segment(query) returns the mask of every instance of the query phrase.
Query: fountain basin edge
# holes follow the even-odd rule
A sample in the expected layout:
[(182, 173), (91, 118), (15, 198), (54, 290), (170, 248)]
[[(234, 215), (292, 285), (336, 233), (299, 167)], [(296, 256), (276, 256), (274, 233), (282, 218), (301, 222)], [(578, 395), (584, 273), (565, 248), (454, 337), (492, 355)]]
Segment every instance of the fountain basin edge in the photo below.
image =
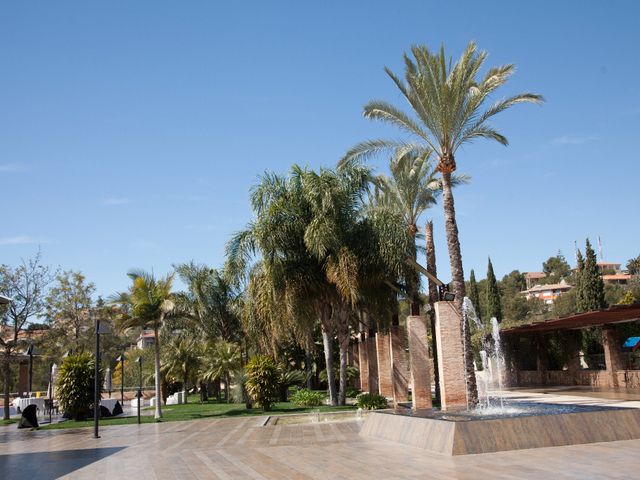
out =
[(439, 418), (429, 418), (398, 414), (392, 411), (378, 411), (369, 413), (360, 431), (362, 437), (382, 439), (419, 448), (432, 452), (449, 456), (488, 453), (504, 451), (623, 440), (640, 439), (640, 409), (626, 408), (612, 408), (595, 411), (528, 416), (481, 419), (475, 419), (471, 421), (451, 421)]

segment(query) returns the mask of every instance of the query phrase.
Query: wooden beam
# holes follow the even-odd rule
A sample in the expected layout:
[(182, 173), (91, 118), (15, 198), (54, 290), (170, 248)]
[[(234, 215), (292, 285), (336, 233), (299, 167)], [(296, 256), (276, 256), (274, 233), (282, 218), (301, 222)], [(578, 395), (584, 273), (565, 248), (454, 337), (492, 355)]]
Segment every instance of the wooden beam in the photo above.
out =
[(444, 285), (444, 283), (431, 273), (424, 267), (417, 262), (411, 257), (407, 257), (406, 262), (408, 265), (414, 268), (423, 274), (427, 277), (437, 285), (440, 286)]

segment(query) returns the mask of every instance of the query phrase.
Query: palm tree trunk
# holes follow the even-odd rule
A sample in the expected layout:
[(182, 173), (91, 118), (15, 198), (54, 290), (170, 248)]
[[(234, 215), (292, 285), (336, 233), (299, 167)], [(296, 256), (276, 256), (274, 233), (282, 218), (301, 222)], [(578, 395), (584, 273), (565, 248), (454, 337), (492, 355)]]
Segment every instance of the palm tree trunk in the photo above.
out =
[(343, 304), (338, 310), (336, 315), (338, 324), (337, 330), (337, 334), (339, 345), (339, 359), (340, 363), (339, 368), (339, 381), (338, 404), (341, 405), (346, 405), (347, 372), (347, 355), (350, 338), (349, 319), (349, 314), (350, 310), (348, 305)]
[(188, 389), (187, 385), (188, 373), (186, 370), (183, 379), (183, 387), (185, 392), (184, 399), (184, 403), (187, 404), (188, 402), (187, 397), (188, 399)]
[(225, 372), (225, 397), (226, 403), (230, 403), (230, 384), (229, 373), (227, 372)]
[[(458, 230), (455, 214), (454, 200), (453, 198), (451, 180), (451, 172), (444, 171), (442, 175), (444, 218), (445, 216), (445, 228), (449, 254), (453, 289), (455, 296), (455, 305), (459, 312), (462, 312), (462, 305), (465, 294), (465, 289), (464, 276)], [(478, 399), (477, 388), (473, 363), (473, 356), (471, 348), (470, 328), (468, 324), (464, 326), (461, 323), (461, 329), (464, 333), (465, 353), (466, 381), (467, 386), (468, 404), (468, 408), (475, 408), (478, 403)]]
[(321, 326), (326, 365), (328, 389), (330, 401), (331, 405), (336, 406), (338, 402), (333, 367), (333, 326), (331, 320), (331, 307), (327, 304), (323, 304), (320, 309), (321, 310), (320, 314)]
[[(430, 324), (432, 340), (432, 352), (434, 367), (435, 399), (437, 403), (440, 403), (440, 392), (438, 362), (438, 355), (436, 337), (434, 303), (438, 301), (438, 294), (437, 285), (430, 278), (428, 281), (429, 301), (431, 308), (429, 312)], [(433, 235), (433, 225), (432, 221), (427, 221), (425, 228), (426, 252), (427, 270), (437, 278), (437, 272), (435, 246)]]
[(7, 352), (5, 352), (3, 360), (2, 368), (3, 372), (3, 420), (10, 420), (10, 379), (11, 375), (10, 366), (10, 354)]
[(160, 369), (161, 369), (160, 362), (160, 350), (159, 331), (157, 326), (154, 327), (155, 347), (155, 394), (156, 398), (155, 419), (159, 419), (162, 418), (161, 403), (162, 403)]
[(307, 343), (305, 350), (305, 369), (307, 377), (306, 381), (307, 389), (311, 390), (313, 388), (312, 365), (312, 339), (308, 339), (306, 343)]

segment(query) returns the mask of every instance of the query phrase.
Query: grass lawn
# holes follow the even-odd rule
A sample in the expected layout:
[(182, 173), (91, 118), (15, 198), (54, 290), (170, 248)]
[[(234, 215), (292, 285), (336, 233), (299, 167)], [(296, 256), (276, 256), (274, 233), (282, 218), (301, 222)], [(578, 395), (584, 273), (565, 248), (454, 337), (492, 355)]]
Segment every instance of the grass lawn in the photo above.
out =
[[(267, 415), (278, 415), (316, 411), (325, 412), (351, 410), (355, 409), (354, 405), (340, 406), (301, 407), (289, 402), (282, 402), (276, 403), (271, 411), (264, 413), (259, 407), (247, 410), (244, 404), (231, 404), (223, 403), (213, 400), (203, 403), (199, 403), (199, 396), (189, 396), (189, 404), (162, 406), (163, 417), (160, 421), (164, 422), (193, 420), (207, 418), (222, 418)], [(70, 421), (49, 425), (42, 425), (41, 429), (62, 429), (88, 427), (93, 425), (93, 419), (82, 421)], [(100, 420), (100, 427), (112, 425), (133, 424), (137, 422), (136, 416), (120, 418), (104, 418)], [(141, 419), (142, 423), (155, 423), (153, 416), (143, 415)], [(148, 406), (143, 410), (149, 410)]]
[(0, 426), (13, 424), (14, 423), (18, 423), (18, 419), (10, 419), (8, 420), (0, 420)]

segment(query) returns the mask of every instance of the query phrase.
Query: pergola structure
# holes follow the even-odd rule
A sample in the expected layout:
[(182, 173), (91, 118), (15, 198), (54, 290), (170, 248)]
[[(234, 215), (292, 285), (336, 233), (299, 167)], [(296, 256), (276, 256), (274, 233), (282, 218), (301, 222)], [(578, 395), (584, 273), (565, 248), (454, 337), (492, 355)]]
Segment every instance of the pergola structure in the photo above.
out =
[[(617, 306), (602, 310), (583, 313), (506, 329), (502, 331), (508, 368), (507, 382), (512, 386), (569, 385), (582, 385), (612, 388), (640, 388), (640, 370), (632, 370), (624, 359), (623, 346), (625, 339), (620, 336), (614, 325), (625, 323), (640, 321), (640, 304), (625, 306)], [(583, 369), (580, 360), (580, 338), (578, 334), (579, 330), (602, 326), (605, 369)], [(548, 358), (548, 341), (551, 334), (561, 334), (568, 356), (568, 362), (559, 369), (550, 369)], [(535, 369), (530, 365), (524, 365), (522, 359), (522, 351), (526, 345), (534, 345)]]

